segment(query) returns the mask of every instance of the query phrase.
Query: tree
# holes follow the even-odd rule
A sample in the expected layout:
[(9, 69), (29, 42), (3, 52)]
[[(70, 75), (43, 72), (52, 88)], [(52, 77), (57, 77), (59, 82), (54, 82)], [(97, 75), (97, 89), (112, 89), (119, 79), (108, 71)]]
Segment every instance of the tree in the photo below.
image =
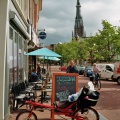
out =
[(113, 60), (113, 57), (114, 59), (116, 55), (120, 54), (120, 27), (112, 26), (108, 21), (104, 20), (102, 22), (103, 29), (102, 30), (98, 30), (98, 34), (97, 32), (95, 36), (88, 37), (90, 38), (85, 41), (89, 44), (86, 44), (89, 46), (88, 49), (89, 50), (91, 54), (90, 57), (92, 54), (92, 62), (97, 61), (107, 61), (109, 62)]
[(109, 61), (109, 62), (113, 60), (113, 59), (116, 55), (116, 54), (120, 53), (119, 49), (120, 47), (120, 40), (119, 36), (120, 34), (118, 34), (118, 27), (114, 26), (113, 26), (108, 22), (105, 20), (102, 21), (103, 29), (101, 30), (99, 30), (99, 34), (97, 34), (97, 40), (99, 40), (98, 44), (99, 42), (98, 50), (101, 56), (103, 56), (103, 57), (105, 61)]
[(85, 45), (84, 42), (71, 41), (71, 42), (66, 43), (58, 45), (57, 46), (55, 50), (56, 52), (62, 56), (62, 58), (61, 58), (63, 62), (66, 62), (67, 63), (72, 59), (76, 61), (77, 60), (81, 60), (86, 58), (85, 53), (85, 48), (84, 50)]
[(76, 60), (80, 60), (89, 58), (91, 61), (91, 63), (98, 61), (105, 61), (109, 62), (114, 60), (116, 55), (119, 55), (120, 53), (120, 27), (112, 26), (108, 21), (104, 20), (102, 20), (102, 30), (98, 30), (98, 31), (95, 36), (92, 36), (92, 35), (88, 38), (86, 38), (79, 42), (73, 39), (72, 38), (72, 42), (65, 43), (61, 45), (57, 45), (56, 50), (61, 56), (62, 54), (62, 60), (67, 63), (72, 59)]

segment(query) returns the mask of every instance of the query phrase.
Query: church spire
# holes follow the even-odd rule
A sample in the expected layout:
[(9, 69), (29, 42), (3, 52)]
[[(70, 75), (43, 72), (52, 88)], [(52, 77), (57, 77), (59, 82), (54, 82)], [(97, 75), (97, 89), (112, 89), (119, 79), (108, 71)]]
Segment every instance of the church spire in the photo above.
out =
[(79, 0), (77, 0), (76, 9), (76, 15), (75, 20), (74, 33), (74, 37), (78, 37), (76, 36), (83, 37), (84, 35), (84, 31), (83, 20), (81, 14), (81, 8), (80, 10), (81, 6)]
[(82, 18), (81, 13), (81, 9), (80, 11), (81, 6), (79, 0), (77, 0), (76, 11), (76, 18), (78, 19)]

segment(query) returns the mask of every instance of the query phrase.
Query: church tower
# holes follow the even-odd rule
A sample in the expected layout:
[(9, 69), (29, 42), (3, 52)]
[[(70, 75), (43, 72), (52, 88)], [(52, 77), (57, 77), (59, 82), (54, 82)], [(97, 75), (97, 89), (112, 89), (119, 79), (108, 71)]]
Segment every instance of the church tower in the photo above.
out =
[(85, 37), (84, 27), (83, 24), (83, 20), (81, 14), (81, 8), (80, 10), (81, 6), (79, 0), (77, 0), (76, 11), (75, 23), (74, 28), (74, 37), (77, 38)]

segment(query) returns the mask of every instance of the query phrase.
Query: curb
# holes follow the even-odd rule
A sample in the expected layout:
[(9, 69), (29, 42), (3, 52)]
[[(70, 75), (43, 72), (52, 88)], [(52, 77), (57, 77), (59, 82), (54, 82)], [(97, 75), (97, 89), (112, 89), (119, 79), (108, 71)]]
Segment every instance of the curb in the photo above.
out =
[(98, 120), (109, 120), (105, 117), (100, 113), (99, 112), (100, 119)]

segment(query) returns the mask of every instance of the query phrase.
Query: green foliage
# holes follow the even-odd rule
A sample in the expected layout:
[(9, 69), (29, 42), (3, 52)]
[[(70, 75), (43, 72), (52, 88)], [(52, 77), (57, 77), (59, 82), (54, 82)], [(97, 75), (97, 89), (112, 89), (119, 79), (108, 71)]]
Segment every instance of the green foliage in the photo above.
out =
[(75, 60), (75, 61), (79, 59), (79, 60), (84, 59), (86, 58), (85, 53), (86, 52), (84, 48), (84, 42), (80, 42), (82, 43), (76, 41), (72, 41), (64, 44), (61, 44), (57, 45), (56, 49), (54, 50), (61, 55), (62, 55), (62, 60), (64, 63), (68, 63), (71, 59)]
[(95, 36), (91, 36), (88, 38), (82, 39), (82, 41), (81, 42), (75, 41), (77, 40), (73, 38), (71, 42), (66, 43), (58, 45), (57, 46), (55, 51), (61, 55), (62, 55), (62, 61), (68, 63), (71, 59), (76, 60), (80, 60), (90, 58), (91, 60), (91, 62), (102, 61), (107, 61), (109, 62), (114, 60), (115, 56), (120, 54), (120, 27), (112, 26), (108, 21), (104, 20), (102, 20), (102, 30), (98, 30), (98, 31)]

